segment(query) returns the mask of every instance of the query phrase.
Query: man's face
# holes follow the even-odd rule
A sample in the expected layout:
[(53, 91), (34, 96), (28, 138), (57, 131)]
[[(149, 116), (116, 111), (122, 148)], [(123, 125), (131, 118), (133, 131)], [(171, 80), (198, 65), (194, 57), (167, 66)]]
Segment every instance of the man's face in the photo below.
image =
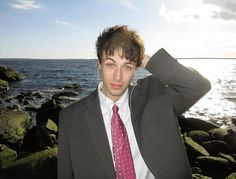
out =
[(135, 73), (136, 69), (136, 63), (128, 60), (124, 57), (122, 58), (122, 49), (118, 49), (114, 51), (114, 55), (107, 55), (103, 53), (101, 64), (99, 62), (98, 67), (100, 71), (101, 75), (101, 77), (103, 82), (102, 91), (106, 96), (115, 102), (116, 101), (120, 98), (128, 87)]

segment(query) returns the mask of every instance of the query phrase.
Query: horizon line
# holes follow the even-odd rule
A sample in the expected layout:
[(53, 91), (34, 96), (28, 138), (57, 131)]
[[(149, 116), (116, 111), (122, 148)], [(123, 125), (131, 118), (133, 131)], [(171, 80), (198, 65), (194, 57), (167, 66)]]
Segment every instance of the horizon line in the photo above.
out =
[[(23, 58), (25, 57), (16, 58), (12, 57), (14, 58), (8, 57), (9, 58), (0, 57), (0, 59), (13, 60), (22, 59), (31, 60), (35, 60), (33, 59), (38, 60), (97, 60), (97, 58), (29, 58), (31, 57)], [(176, 57), (175, 59), (185, 60), (186, 59), (227, 59), (225, 60), (231, 59), (236, 60), (236, 57)]]

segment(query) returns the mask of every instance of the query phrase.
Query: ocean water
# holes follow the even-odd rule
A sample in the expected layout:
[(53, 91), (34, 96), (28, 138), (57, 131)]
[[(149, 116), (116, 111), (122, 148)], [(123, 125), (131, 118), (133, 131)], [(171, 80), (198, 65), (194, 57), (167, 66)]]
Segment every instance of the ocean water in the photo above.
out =
[[(63, 90), (62, 87), (68, 84), (79, 83), (82, 87), (82, 89), (73, 89), (79, 94), (78, 96), (65, 99), (66, 103), (69, 103), (84, 97), (91, 93), (97, 86), (100, 79), (96, 67), (96, 60), (73, 60), (69, 59), (59, 60), (22, 59), (0, 59), (0, 65), (7, 65), (23, 73), (24, 75), (24, 80), (10, 84), (10, 89), (8, 94), (14, 97), (22, 92), (33, 91), (40, 91), (43, 97), (43, 99), (34, 102), (38, 105), (45, 101), (45, 99), (49, 99), (52, 95)], [(186, 66), (191, 67), (200, 72), (200, 73), (211, 81), (212, 87), (211, 91), (201, 99), (189, 110), (185, 114), (186, 117), (197, 117), (205, 120), (210, 121), (223, 127), (229, 126), (231, 125), (230, 118), (236, 118), (236, 60), (231, 60), (219, 59), (215, 60), (211, 59), (185, 59), (178, 61)], [(138, 79), (150, 75), (147, 71), (139, 69), (135, 77)]]

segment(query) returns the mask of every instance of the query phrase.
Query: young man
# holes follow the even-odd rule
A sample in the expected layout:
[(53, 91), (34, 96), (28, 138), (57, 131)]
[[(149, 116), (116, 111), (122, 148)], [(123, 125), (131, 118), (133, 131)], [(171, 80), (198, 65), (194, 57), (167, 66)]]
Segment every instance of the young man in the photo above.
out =
[[(101, 82), (93, 93), (87, 97), (69, 106), (62, 110), (60, 118), (58, 162), (58, 178), (61, 179), (116, 179), (155, 179), (191, 179), (191, 174), (189, 164), (179, 129), (177, 117), (192, 106), (210, 89), (210, 82), (194, 70), (187, 68), (180, 64), (174, 59), (163, 49), (156, 52), (151, 58), (144, 54), (144, 47), (142, 41), (135, 31), (129, 30), (127, 26), (115, 26), (104, 30), (102, 34), (98, 37), (96, 45), (98, 58), (98, 69), (100, 73)], [(136, 85), (130, 85), (136, 70), (140, 66), (146, 68), (152, 75), (138, 81)]]

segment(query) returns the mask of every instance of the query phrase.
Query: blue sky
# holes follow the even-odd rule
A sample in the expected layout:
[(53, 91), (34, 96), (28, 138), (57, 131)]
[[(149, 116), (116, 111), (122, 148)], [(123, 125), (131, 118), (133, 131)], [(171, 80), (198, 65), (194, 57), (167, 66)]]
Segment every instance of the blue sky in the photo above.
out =
[(104, 28), (118, 24), (125, 24), (138, 31), (144, 42), (147, 55), (151, 55), (162, 46), (175, 57), (229, 57), (236, 58), (236, 0), (168, 0), (164, 1), (150, 0), (0, 0), (0, 58), (96, 58), (95, 43), (97, 36), (101, 33)]

